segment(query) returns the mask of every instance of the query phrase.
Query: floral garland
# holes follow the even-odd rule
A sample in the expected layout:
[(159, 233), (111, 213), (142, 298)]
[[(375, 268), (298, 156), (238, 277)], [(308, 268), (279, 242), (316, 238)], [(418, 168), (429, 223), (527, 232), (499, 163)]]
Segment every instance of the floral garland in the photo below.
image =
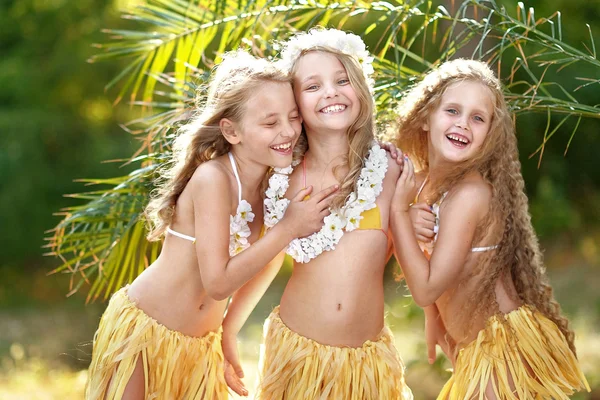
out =
[(241, 200), (237, 207), (236, 216), (230, 216), (230, 234), (229, 253), (231, 257), (235, 256), (250, 246), (248, 239), (251, 233), (248, 223), (253, 221), (255, 215), (252, 211), (251, 205), (245, 200)]
[[(324, 225), (321, 230), (307, 237), (294, 239), (288, 246), (286, 252), (298, 262), (306, 263), (315, 258), (323, 252), (334, 250), (345, 232), (353, 231), (358, 228), (363, 212), (375, 207), (376, 199), (383, 189), (383, 180), (387, 171), (388, 163), (386, 151), (380, 148), (377, 142), (373, 142), (360, 174), (357, 184), (357, 191), (352, 193), (348, 196), (344, 205), (341, 209), (333, 211), (324, 219)], [(265, 226), (269, 229), (282, 219), (291, 200), (283, 198), (289, 186), (289, 176), (294, 168), (291, 166), (284, 169), (275, 169), (275, 173), (269, 180), (269, 186), (266, 192), (264, 219)]]
[(290, 71), (298, 58), (305, 52), (318, 47), (328, 47), (339, 51), (356, 59), (362, 68), (363, 74), (372, 93), (375, 83), (371, 76), (374, 71), (372, 64), (374, 59), (367, 50), (362, 38), (357, 35), (334, 29), (314, 28), (307, 32), (297, 33), (288, 40), (282, 43), (281, 59), (279, 62), (284, 70)]

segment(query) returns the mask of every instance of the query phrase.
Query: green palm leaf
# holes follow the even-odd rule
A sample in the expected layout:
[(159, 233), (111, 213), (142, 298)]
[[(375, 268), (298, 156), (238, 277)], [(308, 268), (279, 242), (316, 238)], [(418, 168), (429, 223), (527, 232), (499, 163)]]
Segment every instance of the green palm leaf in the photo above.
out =
[[(139, 30), (105, 30), (110, 36), (110, 42), (98, 46), (102, 51), (89, 61), (131, 58), (130, 63), (107, 85), (107, 89), (118, 88), (115, 103), (128, 96), (130, 104), (147, 111), (143, 117), (122, 125), (125, 130), (141, 141), (140, 148), (127, 163), (139, 168), (127, 176), (103, 180), (88, 180), (89, 184), (110, 186), (106, 189), (72, 195), (85, 203), (64, 210), (62, 220), (49, 236), (50, 254), (59, 257), (63, 263), (54, 272), (71, 274), (71, 294), (89, 284), (88, 300), (105, 299), (115, 290), (130, 281), (157, 257), (161, 245), (145, 241), (146, 229), (141, 215), (159, 169), (168, 162), (174, 132), (179, 122), (188, 118), (195, 96), (222, 52), (242, 46), (261, 56), (270, 57), (278, 54), (277, 39), (285, 39), (290, 32), (318, 25), (335, 27), (362, 35), (375, 59), (375, 96), (379, 122), (385, 124), (393, 119), (398, 102), (407, 89), (425, 72), (454, 55), (467, 45), (474, 43), (473, 57), (497, 64), (506, 84), (506, 96), (514, 112), (545, 112), (549, 117), (544, 141), (538, 151), (541, 156), (545, 142), (558, 132), (568, 118), (599, 117), (598, 107), (578, 102), (574, 93), (553, 82), (549, 77), (558, 70), (580, 62), (599, 67), (592, 38), (589, 52), (583, 52), (562, 42), (560, 15), (538, 20), (520, 8), (516, 18), (492, 1), (467, 0), (460, 5), (454, 17), (443, 7), (434, 7), (427, 1), (383, 2), (358, 1), (334, 3), (327, 1), (265, 1), (147, 0), (140, 6), (127, 11), (126, 18), (136, 21), (143, 27)], [(580, 77), (578, 84), (582, 86), (599, 83), (594, 77)], [(552, 126), (550, 117), (555, 114), (562, 115), (562, 120)], [(509, 59), (518, 60), (508, 69), (501, 64)], [(467, 17), (472, 10), (485, 18), (475, 19)]]

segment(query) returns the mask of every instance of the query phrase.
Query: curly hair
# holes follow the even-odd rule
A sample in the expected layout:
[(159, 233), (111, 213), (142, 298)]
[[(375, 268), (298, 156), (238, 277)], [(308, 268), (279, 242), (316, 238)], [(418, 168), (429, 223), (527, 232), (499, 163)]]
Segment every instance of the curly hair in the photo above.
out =
[[(358, 117), (348, 129), (347, 135), (349, 146), (349, 150), (342, 163), (334, 168), (334, 174), (343, 167), (348, 166), (348, 172), (340, 181), (340, 188), (332, 203), (332, 208), (340, 208), (344, 203), (348, 195), (357, 189), (356, 186), (361, 170), (364, 165), (364, 160), (368, 153), (372, 142), (375, 137), (374, 106), (374, 101), (370, 91), (368, 83), (359, 60), (335, 48), (319, 44), (302, 50), (294, 60), (283, 60), (288, 65), (290, 76), (294, 76), (298, 62), (304, 54), (315, 51), (332, 54), (338, 59), (345, 69), (351, 85), (355, 91), (359, 100), (360, 110)], [(302, 133), (294, 149), (294, 160), (300, 160), (308, 149), (308, 141), (304, 128)], [(301, 33), (297, 35), (305, 35), (308, 39), (311, 36), (305, 33)], [(310, 31), (321, 31), (321, 28), (314, 28)], [(285, 41), (282, 45), (285, 53)]]
[(244, 51), (239, 50), (225, 54), (221, 63), (217, 66), (209, 83), (207, 96), (205, 102), (200, 90), (196, 96), (197, 113), (188, 123), (180, 127), (173, 145), (173, 151), (171, 159), (159, 172), (157, 188), (145, 210), (145, 216), (151, 222), (150, 231), (147, 237), (150, 241), (158, 240), (172, 221), (176, 202), (199, 165), (209, 160), (225, 154), (230, 151), (231, 145), (223, 136), (219, 126), (220, 119), (226, 118), (239, 123), (244, 116), (247, 102), (255, 91), (266, 82), (290, 83), (289, 75), (270, 61), (256, 58)]
[(539, 244), (531, 222), (519, 158), (513, 117), (504, 98), (501, 84), (487, 64), (472, 60), (458, 59), (444, 63), (430, 73), (407, 94), (400, 104), (398, 123), (397, 143), (400, 148), (410, 153), (418, 167), (424, 171), (428, 171), (428, 134), (423, 127), (429, 116), (440, 104), (442, 96), (451, 85), (463, 81), (479, 82), (489, 89), (495, 101), (494, 111), (490, 128), (481, 149), (475, 157), (457, 164), (434, 182), (436, 200), (445, 192), (449, 190), (470, 172), (477, 171), (492, 188), (492, 198), (488, 214), (476, 229), (474, 243), (483, 237), (491, 225), (503, 227), (498, 249), (481, 257), (477, 267), (465, 279), (477, 278), (481, 280), (469, 299), (468, 306), (463, 308), (463, 317), (469, 315), (488, 315), (500, 312), (495, 295), (495, 285), (498, 279), (511, 280), (517, 293), (510, 294), (523, 303), (533, 306), (556, 324), (567, 340), (571, 349), (575, 353), (574, 334), (569, 328), (567, 319), (561, 315), (560, 306), (555, 300), (546, 275)]

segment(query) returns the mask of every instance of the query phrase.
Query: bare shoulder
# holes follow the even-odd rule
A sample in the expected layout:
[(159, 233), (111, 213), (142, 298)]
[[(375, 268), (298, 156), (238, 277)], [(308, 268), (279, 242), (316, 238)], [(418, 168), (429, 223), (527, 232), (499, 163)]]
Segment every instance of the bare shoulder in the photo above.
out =
[(222, 195), (227, 195), (231, 187), (229, 183), (230, 175), (225, 166), (217, 160), (210, 160), (203, 163), (197, 167), (189, 181), (190, 189), (191, 187), (193, 193), (202, 193), (207, 194), (212, 193)]
[(480, 178), (478, 179), (466, 179), (460, 182), (452, 188), (445, 203), (449, 207), (459, 207), (465, 211), (470, 210), (482, 216), (488, 211), (492, 196), (492, 187)]

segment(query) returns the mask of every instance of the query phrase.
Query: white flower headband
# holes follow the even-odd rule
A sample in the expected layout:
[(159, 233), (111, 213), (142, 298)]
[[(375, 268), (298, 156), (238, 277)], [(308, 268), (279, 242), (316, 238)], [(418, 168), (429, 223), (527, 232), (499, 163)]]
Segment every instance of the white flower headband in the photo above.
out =
[(281, 58), (280, 63), (282, 68), (289, 72), (296, 61), (304, 52), (317, 47), (328, 47), (339, 51), (356, 59), (362, 67), (363, 74), (371, 92), (373, 91), (374, 81), (371, 77), (374, 71), (372, 64), (374, 59), (367, 50), (364, 41), (357, 35), (348, 33), (335, 29), (314, 28), (306, 32), (298, 33), (282, 44)]

